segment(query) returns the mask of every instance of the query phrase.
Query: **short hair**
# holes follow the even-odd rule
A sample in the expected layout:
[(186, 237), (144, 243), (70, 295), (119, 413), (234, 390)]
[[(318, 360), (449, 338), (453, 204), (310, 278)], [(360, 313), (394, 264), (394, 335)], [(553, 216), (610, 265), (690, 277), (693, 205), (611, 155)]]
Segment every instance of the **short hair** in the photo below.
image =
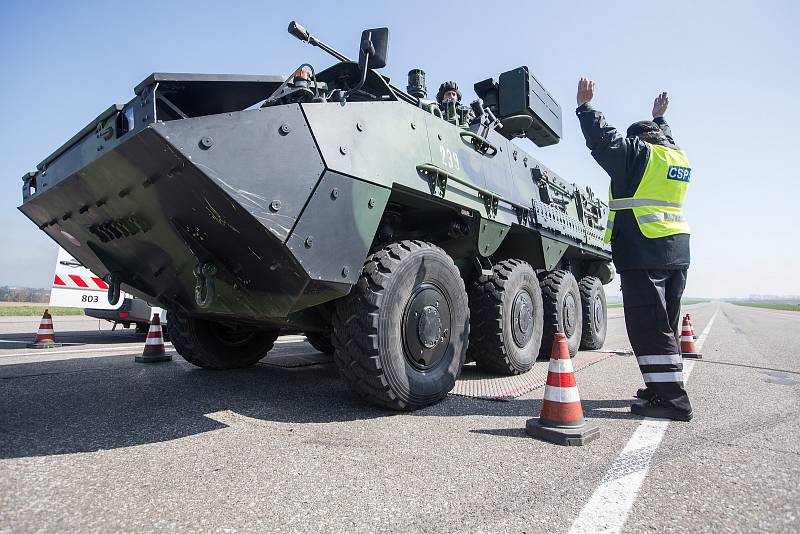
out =
[(663, 145), (668, 144), (668, 140), (659, 125), (653, 121), (644, 120), (636, 122), (630, 125), (625, 133), (627, 138), (637, 137), (643, 141), (649, 143)]

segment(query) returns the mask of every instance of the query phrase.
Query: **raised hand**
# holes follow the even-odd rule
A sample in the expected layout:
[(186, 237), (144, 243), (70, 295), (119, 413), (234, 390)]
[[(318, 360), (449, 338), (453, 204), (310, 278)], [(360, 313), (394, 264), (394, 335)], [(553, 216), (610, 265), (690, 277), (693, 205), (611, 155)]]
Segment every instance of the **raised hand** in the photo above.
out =
[(662, 116), (666, 113), (669, 102), (667, 92), (662, 92), (655, 98), (653, 106), (652, 115), (654, 119)]
[(583, 76), (578, 82), (577, 97), (577, 105), (580, 106), (586, 103), (591, 101), (594, 95), (595, 82)]

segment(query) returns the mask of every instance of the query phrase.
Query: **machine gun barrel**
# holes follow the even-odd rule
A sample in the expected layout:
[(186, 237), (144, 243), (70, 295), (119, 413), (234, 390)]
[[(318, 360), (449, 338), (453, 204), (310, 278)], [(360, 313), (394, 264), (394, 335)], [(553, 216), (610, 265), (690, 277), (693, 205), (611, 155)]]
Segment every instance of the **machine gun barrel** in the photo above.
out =
[(295, 21), (291, 21), (288, 28), (288, 32), (300, 40), (322, 49), (340, 61), (347, 62), (351, 62), (352, 60), (346, 56), (313, 36), (301, 25)]
[[(310, 32), (296, 21), (291, 21), (288, 27), (288, 32), (300, 40), (322, 49), (340, 61), (347, 62), (352, 62), (352, 60), (343, 54), (311, 35)], [(415, 97), (403, 91), (392, 84), (387, 82), (389, 86), (397, 95), (401, 99), (415, 106), (419, 105), (419, 100)]]

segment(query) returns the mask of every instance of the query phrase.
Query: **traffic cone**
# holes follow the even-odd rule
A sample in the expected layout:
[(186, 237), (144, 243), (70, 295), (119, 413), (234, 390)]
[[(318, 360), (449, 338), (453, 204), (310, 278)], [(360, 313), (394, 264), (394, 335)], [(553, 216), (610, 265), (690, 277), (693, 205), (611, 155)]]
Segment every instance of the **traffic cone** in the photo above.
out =
[(37, 349), (59, 347), (63, 345), (55, 342), (55, 335), (53, 325), (52, 317), (49, 313), (49, 309), (45, 309), (41, 320), (40, 325), (33, 343), (27, 344), (27, 348), (35, 348)]
[(142, 355), (135, 357), (135, 361), (139, 363), (149, 363), (171, 361), (173, 356), (166, 354), (165, 350), (159, 314), (156, 312), (153, 316), (146, 340)]
[(697, 351), (695, 339), (693, 333), (693, 329), (690, 323), (690, 318), (688, 314), (683, 319), (681, 330), (681, 337), (680, 346), (682, 357), (700, 359), (702, 358), (702, 354)]
[(544, 397), (540, 417), (529, 419), (526, 424), (526, 430), (529, 435), (561, 445), (582, 445), (599, 437), (599, 427), (585, 421), (565, 334), (558, 332), (554, 337)]
[(695, 332), (691, 318), (689, 314), (686, 314), (686, 317), (688, 321), (691, 332), (692, 335), (695, 340), (697, 340), (697, 336)]

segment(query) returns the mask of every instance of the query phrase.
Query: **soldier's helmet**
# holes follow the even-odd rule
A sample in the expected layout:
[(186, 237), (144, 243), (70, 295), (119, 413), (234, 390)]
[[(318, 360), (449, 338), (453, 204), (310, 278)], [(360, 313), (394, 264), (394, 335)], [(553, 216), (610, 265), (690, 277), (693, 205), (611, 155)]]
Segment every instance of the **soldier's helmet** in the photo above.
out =
[(446, 81), (440, 85), (439, 89), (436, 96), (436, 100), (440, 105), (442, 103), (444, 95), (447, 91), (455, 91), (457, 94), (457, 101), (460, 102), (462, 98), (462, 94), (459, 89), (457, 83), (454, 81)]

